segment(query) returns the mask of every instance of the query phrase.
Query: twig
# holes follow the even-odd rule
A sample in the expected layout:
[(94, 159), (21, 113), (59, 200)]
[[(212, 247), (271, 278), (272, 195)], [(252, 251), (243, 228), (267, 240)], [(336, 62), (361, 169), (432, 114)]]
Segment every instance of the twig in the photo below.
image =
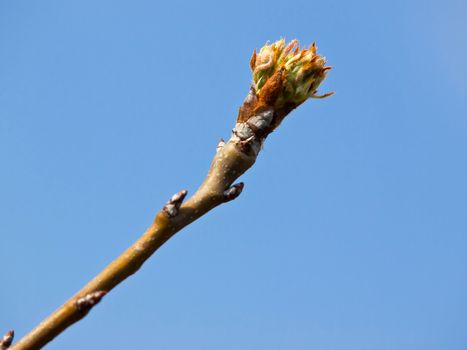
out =
[(325, 76), (329, 68), (324, 66), (326, 60), (317, 54), (314, 44), (305, 50), (300, 50), (297, 41), (292, 41), (287, 47), (283, 39), (273, 44), (264, 46), (257, 55), (256, 50), (250, 62), (253, 73), (253, 85), (239, 112), (236, 125), (233, 130), (231, 139), (226, 143), (221, 139), (207, 176), (197, 192), (182, 205), (188, 191), (184, 190), (175, 194), (157, 214), (153, 223), (139, 239), (76, 294), (10, 349), (15, 350), (32, 350), (39, 349), (49, 342), (71, 325), (80, 320), (101, 300), (103, 296), (128, 277), (137, 272), (144, 262), (162, 245), (177, 232), (220, 204), (230, 201), (238, 197), (244, 187), (243, 183), (232, 185), (234, 181), (253, 165), (265, 139), (280, 124), (287, 114), (307, 99), (316, 95), (317, 88)]

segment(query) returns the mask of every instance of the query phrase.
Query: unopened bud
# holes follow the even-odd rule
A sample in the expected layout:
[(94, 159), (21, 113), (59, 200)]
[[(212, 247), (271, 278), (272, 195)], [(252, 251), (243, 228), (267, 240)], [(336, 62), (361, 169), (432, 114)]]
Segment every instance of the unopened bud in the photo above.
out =
[(13, 330), (9, 330), (1, 339), (0, 337), (0, 350), (5, 350), (9, 348), (13, 341), (14, 337), (14, 332)]
[(87, 312), (94, 306), (101, 301), (101, 299), (108, 293), (105, 291), (97, 291), (88, 294), (78, 299), (75, 304), (78, 311), (83, 312)]
[(165, 205), (162, 209), (169, 217), (174, 217), (178, 214), (179, 210), (180, 207), (183, 201), (187, 194), (187, 190), (183, 190), (173, 195), (171, 198)]
[(238, 197), (241, 193), (244, 187), (244, 183), (240, 182), (231, 186), (231, 187), (224, 191), (224, 197), (225, 201), (230, 201)]

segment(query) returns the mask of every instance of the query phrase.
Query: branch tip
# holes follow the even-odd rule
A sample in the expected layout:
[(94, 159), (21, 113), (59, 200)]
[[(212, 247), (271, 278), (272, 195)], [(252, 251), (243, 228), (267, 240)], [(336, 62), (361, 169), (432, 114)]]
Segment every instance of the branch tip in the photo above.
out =
[(9, 330), (0, 340), (0, 350), (5, 350), (9, 348), (13, 341), (14, 337), (14, 330)]
[(235, 184), (223, 192), (224, 198), (226, 202), (236, 199), (241, 193), (244, 187), (244, 183), (242, 182)]
[(182, 203), (188, 192), (187, 190), (182, 190), (172, 196), (162, 209), (170, 218), (177, 216), (180, 207)]
[(107, 291), (97, 291), (88, 294), (78, 299), (75, 304), (78, 311), (83, 312), (87, 312), (93, 307), (101, 301), (103, 297), (107, 294)]

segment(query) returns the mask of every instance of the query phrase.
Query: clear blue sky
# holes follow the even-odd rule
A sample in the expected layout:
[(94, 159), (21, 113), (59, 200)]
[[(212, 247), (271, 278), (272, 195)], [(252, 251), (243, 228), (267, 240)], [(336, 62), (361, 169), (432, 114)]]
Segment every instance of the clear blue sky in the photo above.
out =
[(336, 90), (336, 95), (326, 100), (311, 100), (294, 112), (268, 140), (255, 167), (241, 179), (247, 184), (240, 198), (213, 211), (177, 235), (148, 262), (139, 273), (114, 290), (87, 318), (54, 341), (48, 349), (273, 350), (463, 350), (467, 349), (467, 7), (466, 1), (199, 1), (195, 2), (119, 1), (40, 1), (3, 0), (0, 4), (0, 226), (1, 247), (0, 334), (13, 327), (20, 338), (135, 240), (151, 222), (155, 213), (174, 192), (186, 188), (193, 193), (205, 175), (219, 138), (227, 138), (250, 82), (249, 61), (252, 50), (271, 40), (296, 38), (306, 44), (316, 40), (319, 50), (334, 67), (320, 91)]

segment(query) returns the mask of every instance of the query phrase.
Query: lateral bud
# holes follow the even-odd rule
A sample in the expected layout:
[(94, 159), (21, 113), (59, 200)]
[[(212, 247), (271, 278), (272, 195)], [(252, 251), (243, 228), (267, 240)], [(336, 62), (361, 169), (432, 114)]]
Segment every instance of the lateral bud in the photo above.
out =
[(85, 313), (87, 312), (93, 307), (101, 301), (102, 299), (107, 293), (106, 291), (97, 291), (88, 294), (78, 299), (75, 304), (78, 311)]
[(9, 330), (0, 340), (0, 350), (5, 350), (9, 348), (13, 341), (14, 337), (14, 332), (13, 330)]
[(224, 139), (221, 138), (217, 145), (216, 149), (216, 153), (220, 151), (225, 145), (225, 143)]
[(183, 201), (187, 194), (187, 190), (183, 190), (179, 192), (172, 196), (162, 209), (170, 218), (174, 217), (178, 215), (179, 209)]
[(227, 202), (233, 200), (238, 197), (241, 193), (244, 187), (244, 183), (242, 182), (238, 183), (233, 185), (223, 192), (225, 202)]

